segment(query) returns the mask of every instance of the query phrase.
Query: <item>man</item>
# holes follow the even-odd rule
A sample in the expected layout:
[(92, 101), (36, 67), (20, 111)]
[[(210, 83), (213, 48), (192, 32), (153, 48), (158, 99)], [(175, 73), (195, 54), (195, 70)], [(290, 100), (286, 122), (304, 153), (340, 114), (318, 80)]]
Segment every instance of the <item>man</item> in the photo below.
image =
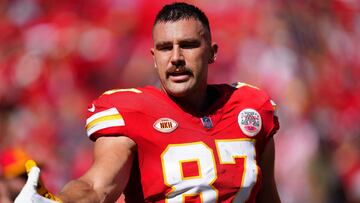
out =
[[(161, 90), (150, 87), (114, 90), (106, 92), (89, 106), (89, 113), (86, 126), (88, 135), (95, 142), (94, 153), (94, 164), (80, 179), (69, 182), (57, 196), (57, 201), (67, 202), (114, 202), (124, 192), (126, 202), (280, 202), (274, 179), (274, 144), (272, 136), (279, 127), (274, 112), (274, 106), (266, 94), (259, 89), (240, 83), (234, 86), (224, 85), (207, 85), (208, 65), (215, 61), (218, 45), (212, 42), (209, 23), (204, 13), (194, 6), (183, 3), (174, 3), (163, 7), (157, 16), (153, 28), (153, 36), (154, 46), (151, 51), (161, 84)], [(34, 166), (30, 173), (32, 188), (33, 199), (37, 202), (50, 202), (35, 194), (35, 187), (40, 170)], [(27, 196), (20, 194), (19, 199)]]

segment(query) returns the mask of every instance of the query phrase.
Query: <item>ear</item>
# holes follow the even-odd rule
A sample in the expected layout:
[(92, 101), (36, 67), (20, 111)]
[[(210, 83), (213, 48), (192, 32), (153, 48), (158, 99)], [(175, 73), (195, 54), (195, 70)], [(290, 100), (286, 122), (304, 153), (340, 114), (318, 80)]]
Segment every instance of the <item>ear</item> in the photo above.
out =
[(215, 62), (217, 56), (218, 46), (216, 43), (212, 43), (211, 48), (211, 52), (210, 57), (208, 63), (211, 64)]
[(157, 68), (156, 60), (155, 57), (154, 48), (151, 48), (150, 52), (151, 52), (153, 59), (155, 69), (156, 68)]

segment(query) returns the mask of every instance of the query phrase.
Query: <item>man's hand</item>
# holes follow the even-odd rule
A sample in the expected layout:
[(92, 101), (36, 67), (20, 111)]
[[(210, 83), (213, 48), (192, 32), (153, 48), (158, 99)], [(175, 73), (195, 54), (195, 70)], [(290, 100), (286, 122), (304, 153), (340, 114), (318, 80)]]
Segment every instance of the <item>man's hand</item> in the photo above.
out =
[[(48, 192), (39, 180), (40, 174), (40, 169), (35, 165), (37, 164), (33, 161), (31, 160), (26, 163), (26, 167), (28, 174), (28, 178), (26, 183), (19, 194), (16, 198), (14, 202), (15, 203), (58, 203), (62, 201), (58, 199)], [(53, 199), (55, 200), (50, 200)]]

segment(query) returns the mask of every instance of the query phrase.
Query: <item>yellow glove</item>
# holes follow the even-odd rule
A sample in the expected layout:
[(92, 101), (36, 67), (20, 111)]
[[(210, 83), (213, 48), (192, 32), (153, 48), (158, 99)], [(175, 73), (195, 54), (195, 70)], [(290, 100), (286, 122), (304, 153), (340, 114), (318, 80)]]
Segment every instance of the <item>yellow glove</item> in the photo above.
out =
[(37, 166), (34, 160), (28, 160), (25, 165), (27, 173), (28, 173), (28, 178), (26, 183), (19, 194), (16, 198), (14, 202), (15, 203), (31, 203), (29, 202), (36, 203), (63, 203), (60, 199), (56, 197), (46, 189), (40, 178), (40, 170)]

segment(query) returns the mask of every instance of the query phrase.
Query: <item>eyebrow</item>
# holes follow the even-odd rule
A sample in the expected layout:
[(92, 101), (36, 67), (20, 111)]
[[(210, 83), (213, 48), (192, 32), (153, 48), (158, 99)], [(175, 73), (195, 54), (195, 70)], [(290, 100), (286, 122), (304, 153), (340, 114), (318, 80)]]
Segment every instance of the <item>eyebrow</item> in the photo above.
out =
[[(178, 42), (178, 44), (182, 45), (183, 44), (201, 44), (201, 40), (194, 38), (185, 38), (187, 39), (183, 39)], [(173, 42), (171, 41), (160, 41), (155, 44), (156, 49), (157, 48), (160, 48), (166, 46), (173, 45)]]

